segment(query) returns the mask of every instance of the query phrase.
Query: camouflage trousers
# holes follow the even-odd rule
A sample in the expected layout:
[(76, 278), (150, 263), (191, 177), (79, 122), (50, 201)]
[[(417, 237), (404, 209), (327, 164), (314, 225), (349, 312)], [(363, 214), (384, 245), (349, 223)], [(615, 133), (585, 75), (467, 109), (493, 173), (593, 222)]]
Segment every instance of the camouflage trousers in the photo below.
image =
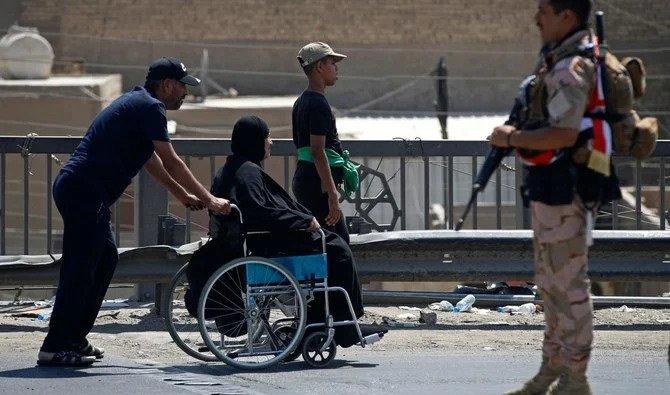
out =
[(544, 302), (545, 320), (545, 331), (543, 345), (543, 359), (547, 360), (550, 367), (557, 368), (561, 367), (575, 374), (585, 374), (590, 354), (593, 337), (593, 313), (590, 295), (590, 282), (587, 276), (586, 213), (579, 199), (577, 197), (571, 205), (550, 206), (537, 202), (531, 202), (532, 219), (534, 234), (535, 280)]

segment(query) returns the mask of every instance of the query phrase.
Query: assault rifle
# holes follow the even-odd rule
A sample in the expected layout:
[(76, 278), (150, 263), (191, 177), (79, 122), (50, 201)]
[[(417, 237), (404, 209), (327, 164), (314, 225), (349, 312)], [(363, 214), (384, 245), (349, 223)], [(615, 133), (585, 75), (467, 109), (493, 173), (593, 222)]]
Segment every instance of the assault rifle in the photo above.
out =
[(607, 78), (606, 53), (608, 51), (608, 47), (605, 41), (604, 24), (604, 11), (598, 11), (595, 13), (596, 25), (596, 33), (598, 45), (598, 62), (600, 65), (600, 76), (603, 91), (606, 110), (604, 111), (608, 114), (611, 110), (607, 98), (608, 88), (607, 84), (608, 80)]
[[(474, 184), (473, 184), (470, 198), (464, 212), (455, 225), (455, 230), (459, 231), (462, 227), (466, 218), (476, 201), (478, 194), (483, 191), (492, 175), (499, 166), (503, 158), (510, 154), (513, 148), (503, 148), (493, 146), (489, 152), (482, 167), (479, 171)], [(507, 125), (512, 125), (518, 128), (520, 121), (518, 115), (520, 110), (523, 106), (521, 100), (517, 97), (508, 119), (505, 123)]]
[[(490, 178), (500, 164), (503, 158), (511, 152), (514, 148), (508, 148), (492, 147), (486, 158), (484, 163), (477, 175), (477, 179), (473, 185), (470, 198), (464, 212), (457, 222), (454, 229), (458, 231), (461, 229), (467, 216), (474, 205), (478, 195), (486, 186)], [(608, 49), (605, 43), (604, 24), (604, 14), (601, 10), (595, 13), (596, 19), (596, 33), (598, 38), (599, 52), (599, 61), (602, 66), (601, 73), (605, 73), (605, 51)], [(519, 118), (519, 111), (524, 105), (517, 96), (512, 110), (508, 119), (505, 123), (507, 125), (513, 125), (517, 128), (520, 128), (522, 122)], [(606, 80), (605, 75), (601, 75), (603, 85), (603, 89), (607, 92)]]

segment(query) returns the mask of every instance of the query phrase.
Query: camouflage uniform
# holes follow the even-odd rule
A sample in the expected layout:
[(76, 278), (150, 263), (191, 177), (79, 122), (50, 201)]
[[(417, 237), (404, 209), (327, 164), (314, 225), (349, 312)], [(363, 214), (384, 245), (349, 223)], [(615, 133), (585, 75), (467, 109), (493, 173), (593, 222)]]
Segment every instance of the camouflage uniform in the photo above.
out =
[[(531, 199), (530, 206), (534, 235), (535, 280), (545, 305), (545, 333), (542, 350), (543, 358), (540, 373), (515, 394), (544, 393), (549, 385), (561, 374), (584, 380), (593, 338), (592, 305), (590, 297), (590, 284), (587, 274), (587, 245), (586, 210), (578, 196), (574, 195), (572, 203), (555, 205)], [(553, 128), (567, 128), (582, 130), (582, 121), (595, 81), (595, 66), (593, 61), (585, 57), (564, 55), (573, 51), (576, 46), (588, 39), (589, 32), (585, 30), (576, 33), (542, 58), (536, 70), (545, 87), (540, 111), (535, 111), (534, 117), (543, 117), (544, 125)], [(555, 393), (571, 393), (563, 388)]]
[(585, 213), (580, 201), (576, 198), (572, 205), (550, 206), (537, 202), (532, 202), (531, 206), (534, 235), (535, 265), (535, 281), (540, 291), (545, 306), (545, 335), (543, 345), (543, 358), (547, 360), (549, 367), (564, 368), (575, 374), (585, 374), (589, 357), (593, 335), (592, 308), (589, 291), (590, 283), (587, 274), (587, 254), (585, 220)]
[[(590, 296), (590, 284), (587, 273), (586, 211), (576, 195), (572, 204), (552, 206), (536, 201), (531, 201), (531, 215), (534, 234), (535, 264), (535, 280), (545, 304), (545, 318), (546, 322), (543, 355), (547, 360), (549, 366), (560, 366), (575, 374), (585, 374), (593, 336), (592, 307)], [(580, 129), (590, 95), (595, 83), (595, 67), (591, 59), (578, 56), (570, 56), (557, 61), (545, 77), (548, 121), (550, 127)], [(588, 31), (581, 31), (569, 38), (559, 47), (550, 52), (549, 57), (560, 58), (563, 51), (568, 51), (588, 39)]]

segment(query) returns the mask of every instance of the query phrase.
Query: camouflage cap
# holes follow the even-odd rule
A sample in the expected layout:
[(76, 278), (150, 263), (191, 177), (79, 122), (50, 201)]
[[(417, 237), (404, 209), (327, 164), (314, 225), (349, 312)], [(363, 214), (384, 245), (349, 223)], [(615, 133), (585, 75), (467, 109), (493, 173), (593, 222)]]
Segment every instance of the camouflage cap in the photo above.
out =
[(348, 57), (345, 55), (334, 52), (332, 48), (328, 44), (321, 42), (313, 42), (306, 45), (299, 51), (297, 58), (301, 66), (305, 67), (311, 64), (328, 56), (333, 56), (336, 60), (336, 62)]

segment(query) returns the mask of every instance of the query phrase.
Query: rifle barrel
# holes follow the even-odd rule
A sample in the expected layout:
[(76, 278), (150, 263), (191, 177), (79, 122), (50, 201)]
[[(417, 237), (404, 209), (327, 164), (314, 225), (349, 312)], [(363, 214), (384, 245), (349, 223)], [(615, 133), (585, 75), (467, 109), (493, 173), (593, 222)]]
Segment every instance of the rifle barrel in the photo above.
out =
[(604, 12), (602, 11), (598, 11), (595, 13), (596, 23), (596, 32), (598, 37), (599, 45), (603, 46), (605, 42), (604, 23)]

